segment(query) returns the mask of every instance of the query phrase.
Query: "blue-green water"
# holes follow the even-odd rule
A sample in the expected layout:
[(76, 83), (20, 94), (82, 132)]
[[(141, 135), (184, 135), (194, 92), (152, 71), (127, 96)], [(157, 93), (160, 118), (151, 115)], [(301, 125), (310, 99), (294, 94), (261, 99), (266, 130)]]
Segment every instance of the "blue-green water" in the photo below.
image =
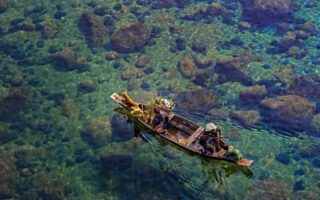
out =
[[(319, 54), (320, 2), (315, 0), (280, 0), (260, 1), (256, 0), (186, 1), (179, 0), (93, 1), (59, 1), (41, 2), (33, 0), (0, 0), (0, 187), (0, 199), (261, 199), (320, 199), (320, 65)], [(245, 157), (256, 160), (250, 168), (241, 168), (227, 162), (203, 160), (146, 133), (147, 141), (134, 137), (133, 126), (113, 110), (118, 106), (108, 97), (114, 92), (120, 92), (126, 89), (133, 98), (146, 103), (156, 94), (175, 100), (177, 104), (176, 112), (202, 125), (213, 121), (220, 126), (228, 144), (236, 146)]]

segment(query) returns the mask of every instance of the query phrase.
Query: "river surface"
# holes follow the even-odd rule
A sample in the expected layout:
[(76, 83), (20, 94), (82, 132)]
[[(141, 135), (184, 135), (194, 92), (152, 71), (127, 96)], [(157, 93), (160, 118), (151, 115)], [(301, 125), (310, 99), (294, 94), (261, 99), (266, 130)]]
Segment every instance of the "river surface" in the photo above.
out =
[[(0, 199), (41, 199), (45, 200), (68, 199), (113, 199), (117, 200), (152, 199), (181, 199), (186, 200), (201, 199), (251, 199), (320, 199), (320, 37), (320, 2), (316, 0), (271, 0), (263, 2), (256, 0), (103, 0), (55, 0), (47, 1), (25, 0), (0, 0)], [(224, 161), (204, 160), (143, 131), (141, 137), (134, 137), (134, 126), (113, 109), (120, 107), (109, 98), (112, 93), (127, 91), (134, 100), (147, 103), (156, 95), (176, 101), (175, 112), (201, 125), (212, 122), (219, 126), (227, 143), (239, 149), (243, 157), (255, 160), (253, 165), (246, 169)]]

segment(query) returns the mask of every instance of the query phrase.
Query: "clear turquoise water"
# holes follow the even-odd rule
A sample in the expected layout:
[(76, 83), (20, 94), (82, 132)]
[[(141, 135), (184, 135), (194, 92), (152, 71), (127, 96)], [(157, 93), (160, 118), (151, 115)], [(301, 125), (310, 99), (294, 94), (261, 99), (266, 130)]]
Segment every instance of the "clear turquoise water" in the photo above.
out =
[[(228, 117), (228, 112), (241, 109), (252, 109), (258, 111), (263, 119), (265, 114), (255, 105), (242, 105), (239, 99), (239, 93), (252, 85), (268, 85), (268, 97), (272, 98), (283, 95), (294, 77), (304, 76), (312, 79), (317, 86), (320, 81), (319, 49), (320, 41), (316, 32), (297, 45), (306, 52), (301, 58), (296, 58), (285, 52), (270, 52), (273, 40), (282, 41), (287, 31), (281, 32), (280, 28), (272, 25), (243, 30), (240, 26), (242, 11), (239, 1), (216, 1), (224, 6), (224, 13), (233, 13), (231, 19), (221, 16), (207, 17), (202, 15), (199, 20), (184, 20), (184, 16), (198, 9), (207, 7), (211, 1), (192, 1), (183, 7), (160, 9), (153, 7), (151, 1), (54, 1), (40, 3), (36, 1), (8, 0), (6, 10), (0, 14), (0, 109), (0, 199), (259, 199), (320, 199), (320, 157), (319, 138), (306, 129), (296, 131), (292, 128), (284, 132), (272, 128), (269, 122), (261, 121), (253, 127), (245, 127)], [(133, 127), (120, 119), (122, 130), (114, 125), (114, 110), (117, 106), (109, 97), (112, 93), (127, 90), (134, 99), (146, 102), (155, 94), (163, 95), (178, 101), (178, 94), (183, 91), (191, 91), (196, 88), (215, 92), (218, 97), (219, 104), (212, 107), (223, 111), (225, 119), (219, 119), (207, 109), (196, 111), (177, 107), (176, 112), (202, 125), (213, 121), (221, 127), (228, 143), (239, 148), (244, 156), (256, 160), (250, 169), (242, 168), (223, 161), (206, 161), (145, 133), (149, 142), (133, 137)], [(237, 55), (243, 55), (248, 52), (261, 58), (248, 63), (245, 74), (253, 81), (249, 84), (241, 82), (214, 82), (198, 85), (194, 77), (183, 77), (177, 64), (182, 57), (200, 57), (205, 55), (214, 62), (206, 69), (196, 69), (194, 73), (206, 73), (212, 76), (217, 61)], [(110, 43), (110, 35), (121, 27), (125, 27), (139, 19), (150, 29), (155, 26), (162, 31), (139, 50), (129, 53), (116, 53)], [(110, 15), (114, 25), (106, 27), (105, 40), (94, 50), (89, 47), (79, 23), (80, 17), (85, 12), (92, 13), (100, 22), (106, 22)], [(286, 24), (293, 33), (302, 19), (319, 29), (320, 2), (316, 1), (302, 1), (296, 1), (300, 9), (293, 12), (296, 19)], [(55, 56), (67, 53), (72, 63), (67, 70), (66, 63), (57, 63)], [(191, 44), (200, 40), (206, 47), (206, 53), (194, 52)], [(149, 61), (144, 68), (135, 67), (140, 55), (148, 55)], [(306, 96), (316, 108), (314, 114), (319, 114), (319, 95), (315, 98)], [(178, 50), (176, 38), (182, 38), (186, 47)], [(305, 156), (300, 152), (306, 149), (311, 156)], [(42, 28), (44, 24), (50, 29), (46, 32)], [(140, 2), (149, 2), (145, 6)], [(194, 96), (195, 99), (204, 97)]]

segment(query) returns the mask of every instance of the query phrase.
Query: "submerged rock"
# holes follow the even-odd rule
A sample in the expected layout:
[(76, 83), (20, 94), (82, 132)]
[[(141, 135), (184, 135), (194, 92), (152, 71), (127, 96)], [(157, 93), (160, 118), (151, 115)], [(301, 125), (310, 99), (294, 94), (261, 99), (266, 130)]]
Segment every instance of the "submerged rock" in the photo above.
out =
[(37, 174), (37, 175), (33, 177), (32, 184), (34, 188), (37, 192), (39, 200), (40, 199), (45, 199), (60, 200), (64, 199), (64, 183), (61, 178), (57, 177), (51, 178), (48, 174), (42, 173), (41, 174)]
[(42, 25), (41, 24), (41, 29), (42, 37), (46, 39), (51, 39), (55, 37), (57, 35), (59, 31), (59, 27), (57, 23), (53, 22), (47, 22)]
[(137, 69), (133, 67), (130, 67), (122, 71), (121, 72), (121, 79), (124, 80), (128, 80), (141, 78), (143, 76), (142, 72), (137, 70)]
[(67, 48), (62, 51), (52, 56), (52, 60), (56, 68), (60, 70), (66, 70), (64, 71), (75, 70), (80, 70), (84, 68), (86, 59), (85, 57), (79, 57), (76, 52), (76, 51), (70, 48)]
[(154, 2), (153, 0), (152, 7), (154, 8), (161, 9), (165, 8), (178, 7), (180, 8), (185, 6), (190, 3), (190, 0), (155, 0)]
[(36, 25), (30, 21), (22, 21), (24, 22), (15, 25), (11, 27), (10, 26), (9, 32), (24, 31), (34, 31), (36, 29)]
[(112, 140), (115, 141), (123, 141), (128, 140), (134, 136), (133, 124), (130, 124), (127, 117), (119, 113), (115, 113), (112, 117), (111, 121), (112, 133)]
[(133, 23), (126, 27), (122, 27), (114, 32), (111, 36), (111, 40), (112, 48), (117, 51), (123, 53), (128, 53), (140, 50), (142, 48), (147, 44), (150, 39), (151, 33), (147, 26), (139, 22), (135, 22), (137, 23)]
[(208, 56), (203, 56), (199, 55), (201, 56), (193, 56), (193, 60), (197, 67), (203, 69), (210, 67), (213, 63), (213, 60)]
[(309, 158), (318, 157), (316, 156), (320, 155), (320, 142), (312, 142), (300, 148), (299, 152), (300, 156), (302, 156), (304, 158)]
[(15, 158), (17, 159), (15, 163), (17, 168), (21, 171), (22, 170), (27, 168), (31, 171), (33, 171), (33, 169), (37, 164), (38, 166), (39, 161), (41, 158), (40, 152), (34, 146), (30, 145), (21, 145), (23, 146), (19, 146), (16, 150), (15, 148)]
[(62, 115), (63, 115), (71, 119), (77, 119), (79, 115), (80, 111), (80, 110), (76, 104), (72, 99), (65, 99), (67, 100), (63, 100), (61, 104), (61, 109)]
[(130, 155), (123, 154), (119, 154), (113, 153), (109, 151), (104, 151), (100, 157), (100, 161), (102, 166), (102, 168), (104, 171), (117, 170), (124, 170), (130, 168), (132, 164), (133, 157)]
[(306, 55), (306, 51), (303, 49), (297, 46), (292, 46), (288, 49), (287, 54), (288, 56), (298, 58), (296, 59), (300, 59), (302, 58)]
[(208, 18), (216, 17), (225, 15), (224, 7), (219, 3), (212, 3), (207, 6), (196, 10), (194, 10), (190, 13), (184, 16), (183, 15), (183, 19), (188, 20), (200, 20)]
[(1, 0), (0, 3), (0, 14), (6, 11), (8, 7), (7, 2), (5, 0)]
[(127, 81), (127, 89), (130, 91), (136, 90), (141, 87), (141, 83), (142, 85), (141, 79), (131, 79)]
[(314, 159), (312, 162), (312, 166), (316, 168), (320, 168), (320, 159)]
[(292, 191), (289, 187), (284, 181), (272, 178), (270, 178), (262, 181), (249, 188), (245, 198), (243, 199), (248, 200), (254, 200), (258, 199), (260, 200), (281, 199), (283, 200), (292, 199)]
[(187, 78), (191, 78), (195, 76), (196, 68), (196, 66), (192, 59), (188, 57), (184, 57), (182, 58), (181, 58), (178, 64), (178, 66), (179, 70), (183, 77)]
[(108, 51), (105, 56), (107, 58), (105, 59), (111, 61), (112, 60), (116, 60), (120, 58), (119, 52), (118, 54), (116, 51)]
[(13, 74), (10, 81), (11, 85), (15, 87), (20, 86), (23, 84), (24, 80), (22, 74), (19, 72), (17, 72)]
[(211, 117), (215, 120), (227, 120), (228, 118), (228, 111), (222, 109), (218, 109), (214, 108), (215, 109), (211, 109), (208, 113), (210, 116)]
[(218, 74), (214, 73), (212, 70), (208, 70), (206, 71), (202, 71), (204, 72), (197, 73), (193, 80), (193, 82), (204, 87), (210, 88), (211, 87), (216, 83), (218, 82), (218, 78), (219, 78)]
[(10, 127), (6, 124), (0, 123), (0, 144), (3, 144), (11, 141), (17, 138), (18, 136), (18, 134), (14, 133), (16, 132), (10, 130)]
[(80, 18), (80, 28), (84, 34), (89, 47), (92, 49), (100, 48), (104, 46), (106, 44), (107, 38), (107, 30), (102, 21), (99, 20), (95, 15), (88, 13), (83, 13)]
[(283, 21), (288, 18), (291, 17), (291, 11), (292, 13), (291, 7), (292, 5), (291, 0), (267, 0), (269, 1), (261, 0), (240, 0), (243, 10), (242, 16), (247, 19), (248, 19), (252, 22), (260, 24), (267, 24), (272, 23), (275, 21)]
[(262, 99), (266, 97), (267, 93), (267, 90), (265, 86), (264, 85), (260, 86), (261, 85), (257, 85), (249, 87), (248, 87), (244, 89), (244, 90), (240, 92), (239, 97), (240, 101), (245, 104), (254, 104), (259, 103)]
[(95, 81), (91, 80), (86, 80), (82, 81), (79, 85), (79, 90), (82, 92), (92, 92), (96, 90), (97, 84)]
[(271, 98), (263, 100), (260, 104), (261, 108), (261, 115), (268, 121), (277, 128), (284, 130), (290, 130), (294, 129), (299, 130), (303, 130), (304, 128), (308, 128), (313, 117), (315, 110), (315, 106), (306, 99), (302, 97), (294, 95), (287, 95), (285, 96), (279, 96), (275, 98)]
[(17, 171), (13, 163), (9, 160), (7, 156), (1, 153), (0, 156), (0, 199), (9, 199), (14, 198), (15, 194), (15, 188), (17, 183), (18, 175)]
[(216, 94), (213, 91), (205, 89), (193, 89), (195, 90), (186, 91), (178, 93), (177, 97), (176, 98), (176, 104), (179, 109), (187, 111), (198, 111), (202, 112), (206, 111), (206, 112), (218, 105), (218, 98)]
[(86, 121), (82, 129), (81, 134), (82, 138), (88, 143), (94, 147), (100, 147), (108, 144), (111, 140), (111, 125), (109, 121), (103, 118), (98, 117), (96, 118), (91, 118)]
[(308, 77), (304, 76), (300, 76), (293, 79), (293, 80), (286, 90), (287, 93), (289, 94), (293, 94), (298, 95), (313, 101), (319, 101), (320, 99), (320, 84), (317, 83)]
[(320, 114), (317, 114), (316, 116), (315, 114), (312, 120), (309, 132), (311, 135), (318, 136), (320, 137)]
[(275, 53), (283, 53), (287, 52), (288, 54), (288, 50), (292, 47), (295, 47), (300, 46), (301, 40), (298, 39), (296, 33), (292, 31), (287, 31), (283, 36), (279, 42), (275, 42), (274, 46), (275, 45), (278, 49), (276, 49)]
[(32, 93), (30, 89), (26, 88), (16, 88), (12, 90), (11, 90), (6, 97), (1, 100), (0, 101), (0, 118), (3, 119), (8, 119), (13, 116), (26, 109), (31, 105), (31, 101)]
[(252, 81), (250, 77), (247, 72), (247, 66), (249, 62), (256, 60), (258, 60), (258, 58), (250, 54), (246, 55), (244, 55), (240, 57), (230, 58), (221, 60), (217, 62), (215, 68), (215, 72), (219, 74), (219, 81), (222, 82), (240, 82), (246, 85), (251, 84)]
[(289, 155), (286, 153), (279, 153), (275, 155), (276, 159), (276, 160), (285, 165), (288, 165), (289, 164), (291, 160)]
[(139, 56), (135, 64), (136, 67), (139, 68), (145, 68), (149, 63), (150, 59), (148, 55), (142, 55), (140, 56)]
[(305, 189), (304, 185), (304, 181), (302, 180), (300, 180), (296, 182), (295, 183), (293, 187), (294, 192), (295, 191), (304, 190)]
[(253, 110), (246, 110), (248, 111), (242, 110), (238, 110), (230, 112), (230, 116), (232, 119), (237, 121), (242, 125), (246, 127), (251, 127), (259, 123), (260, 117), (259, 113), (257, 111)]
[(194, 41), (191, 46), (191, 49), (196, 52), (204, 54), (206, 54), (207, 45), (204, 43), (200, 41)]

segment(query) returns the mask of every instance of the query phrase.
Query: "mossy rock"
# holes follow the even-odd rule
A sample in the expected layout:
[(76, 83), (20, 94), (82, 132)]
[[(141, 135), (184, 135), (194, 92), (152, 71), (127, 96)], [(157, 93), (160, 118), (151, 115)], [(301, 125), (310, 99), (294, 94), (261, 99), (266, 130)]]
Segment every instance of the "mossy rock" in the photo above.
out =
[(246, 127), (251, 127), (257, 125), (259, 123), (260, 117), (259, 112), (258, 112), (254, 110), (237, 110), (230, 112), (230, 116), (233, 120), (237, 121), (242, 125)]
[(318, 115), (314, 115), (313, 120), (312, 120), (309, 133), (312, 135), (314, 135), (320, 137), (320, 114), (316, 114)]
[(81, 133), (82, 138), (89, 144), (94, 147), (101, 147), (108, 144), (111, 140), (111, 126), (110, 121), (104, 118), (100, 117), (95, 117), (97, 118), (91, 118), (89, 119), (85, 122), (83, 127)]
[(306, 128), (308, 128), (315, 112), (315, 106), (310, 102), (306, 99), (300, 96), (294, 95), (286, 95), (282, 96), (279, 96), (275, 98), (270, 98), (262, 100), (260, 104), (261, 109), (260, 110), (261, 115), (277, 129), (288, 130), (296, 129), (297, 130), (303, 130)]
[(10, 129), (9, 125), (5, 124), (2, 124), (1, 122), (0, 127), (0, 144), (3, 144), (11, 141), (17, 138), (18, 136), (19, 135), (15, 132), (11, 130)]
[(16, 195), (15, 192), (15, 184), (17, 184), (18, 174), (16, 169), (13, 163), (9, 159), (7, 155), (1, 153), (0, 156), (0, 199), (8, 199), (12, 198)]

